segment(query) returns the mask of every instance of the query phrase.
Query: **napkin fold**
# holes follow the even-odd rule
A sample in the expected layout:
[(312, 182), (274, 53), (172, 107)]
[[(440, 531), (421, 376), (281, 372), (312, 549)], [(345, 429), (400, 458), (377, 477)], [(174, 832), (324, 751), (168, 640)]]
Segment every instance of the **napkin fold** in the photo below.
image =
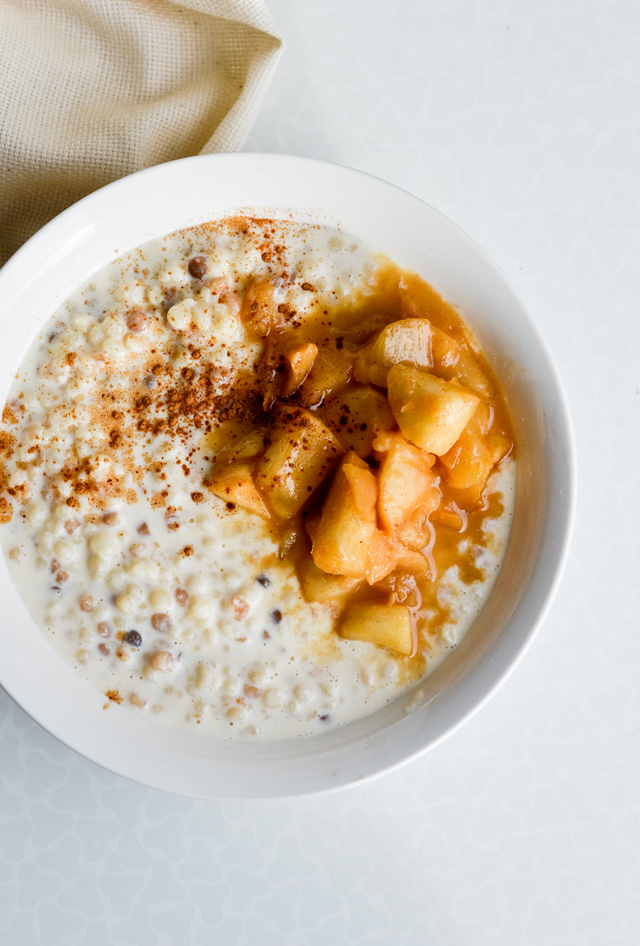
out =
[(282, 42), (263, 0), (0, 0), (0, 264), (4, 263), (26, 239), (60, 211), (92, 191), (128, 173), (166, 161), (194, 154), (238, 150), (245, 140), (280, 56)]

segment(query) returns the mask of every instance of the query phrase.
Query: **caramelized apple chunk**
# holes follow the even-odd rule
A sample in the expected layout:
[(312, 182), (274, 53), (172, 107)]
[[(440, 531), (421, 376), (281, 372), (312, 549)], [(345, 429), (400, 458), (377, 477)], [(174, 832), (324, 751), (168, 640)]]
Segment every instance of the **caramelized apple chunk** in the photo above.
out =
[(373, 443), (374, 449), (383, 456), (378, 474), (379, 490), (378, 513), (382, 523), (389, 533), (393, 533), (400, 529), (413, 513), (418, 506), (427, 507), (429, 511), (436, 508), (440, 502), (441, 495), (436, 485), (438, 476), (431, 472), (435, 460), (434, 456), (410, 444), (401, 434), (395, 433), (376, 437)]
[(451, 382), (447, 382), (433, 375), (413, 367), (399, 364), (392, 367), (388, 375), (388, 395), (391, 409), (403, 435), (415, 445), (438, 456), (447, 452), (454, 444), (473, 415), (480, 401), (476, 395)]
[(310, 342), (285, 351), (284, 355), (284, 359), (287, 366), (287, 379), (284, 391), (284, 396), (288, 396), (298, 389), (307, 376), (318, 354), (318, 346)]
[(266, 433), (266, 428), (255, 428), (235, 442), (225, 444), (216, 457), (216, 466), (230, 463), (236, 460), (255, 460), (263, 450)]
[(243, 507), (265, 518), (270, 519), (270, 513), (255, 485), (253, 478), (253, 467), (251, 463), (241, 460), (237, 460), (230, 463), (223, 462), (215, 465), (206, 485), (216, 495), (226, 502)]
[(465, 520), (458, 510), (458, 512), (446, 506), (442, 506), (431, 515), (432, 521), (449, 529), (455, 532), (462, 532), (465, 526)]
[(487, 446), (491, 453), (493, 464), (496, 465), (509, 455), (513, 448), (513, 443), (507, 435), (499, 432), (489, 434), (487, 438)]
[[(423, 551), (432, 542), (433, 528), (430, 523), (431, 517), (437, 514), (431, 503), (426, 503), (417, 507), (411, 515), (398, 529), (395, 534), (396, 538), (405, 548), (417, 553)], [(427, 561), (423, 555), (422, 571), (427, 570)]]
[(309, 554), (302, 556), (297, 572), (304, 597), (308, 602), (328, 603), (354, 591), (363, 584), (364, 579), (356, 577), (329, 574), (319, 569)]
[[(415, 550), (408, 547), (403, 538), (397, 536), (389, 539), (392, 550), (394, 568), (402, 568), (410, 570), (417, 575), (428, 575), (432, 572), (429, 562), (420, 550)], [(421, 549), (425, 547), (429, 542), (422, 544)]]
[(499, 432), (491, 433), (493, 413), (486, 401), (482, 401), (474, 415), (450, 450), (439, 458), (447, 485), (457, 491), (472, 491), (473, 495), (479, 497), (483, 491), (493, 467), (507, 454), (512, 444), (504, 433)]
[[(455, 332), (455, 337), (432, 323), (431, 328), (432, 335), (431, 339), (432, 363), (434, 373), (446, 380), (452, 380), (455, 376), (467, 388), (485, 397), (491, 397), (495, 393), (486, 371), (482, 367), (475, 353), (473, 340), (470, 332), (462, 330), (461, 325)], [(416, 302), (409, 293), (403, 297), (402, 312), (415, 318), (424, 317), (430, 315), (430, 309)], [(439, 298), (433, 293), (434, 300)]]
[(444, 332), (433, 327), (432, 336), (433, 370), (445, 380), (451, 380), (455, 377), (466, 387), (475, 393), (484, 397), (491, 397), (494, 393), (493, 388), (486, 374), (482, 369), (473, 351), (469, 350), (468, 343), (460, 343)]
[(274, 295), (274, 285), (270, 279), (259, 279), (250, 283), (246, 289), (243, 297), (240, 312), (242, 320), (258, 335), (262, 337), (268, 336), (272, 330), (276, 330), (281, 327), (281, 320), (278, 312), (277, 305)]
[(343, 346), (341, 342), (334, 342), (319, 347), (318, 354), (306, 378), (298, 390), (298, 403), (305, 407), (317, 407), (328, 397), (346, 387), (349, 383), (353, 374), (353, 353)]
[(314, 491), (335, 467), (344, 452), (338, 440), (319, 418), (310, 412), (299, 408), (280, 408), (276, 414), (269, 444), (256, 466), (255, 482), (273, 513), (277, 516), (286, 519), (298, 512)]
[(382, 393), (367, 385), (358, 385), (332, 397), (321, 409), (323, 420), (337, 435), (345, 447), (353, 449), (362, 460), (371, 455), (377, 426), (387, 429), (394, 429), (395, 421), (387, 400)]
[(451, 448), (440, 457), (447, 483), (454, 489), (468, 489), (473, 487), (484, 486), (493, 466), (493, 456), (487, 445), (486, 438), (468, 425)]
[(422, 596), (414, 575), (409, 571), (398, 568), (375, 585), (374, 591), (390, 596), (387, 603), (403, 603), (413, 609), (419, 608), (422, 602)]
[(255, 378), (258, 390), (262, 400), (262, 405), (265, 412), (270, 411), (277, 400), (282, 397), (287, 369), (281, 344), (277, 336), (273, 336), (267, 340), (261, 357), (255, 367)]
[(345, 612), (339, 627), (339, 632), (344, 639), (367, 642), (385, 647), (404, 656), (410, 656), (413, 651), (413, 636), (410, 609), (403, 604), (360, 603), (356, 600)]
[(454, 338), (432, 325), (431, 347), (433, 362), (433, 369), (438, 375), (442, 375), (446, 380), (450, 380), (454, 375), (455, 369), (459, 360), (461, 351), (460, 346)]
[(378, 496), (377, 479), (366, 464), (351, 450), (346, 456), (336, 474), (322, 509), (320, 519), (310, 531), (312, 542), (312, 557), (318, 568), (327, 573), (367, 579), (371, 584), (388, 574), (395, 566), (392, 551), (384, 535), (377, 527), (376, 507)]
[(421, 318), (410, 318), (391, 323), (375, 336), (357, 353), (355, 361), (355, 377), (357, 381), (370, 383), (386, 388), (388, 371), (394, 364), (405, 363), (418, 367), (430, 367), (433, 363), (431, 349), (431, 325), (429, 320)]

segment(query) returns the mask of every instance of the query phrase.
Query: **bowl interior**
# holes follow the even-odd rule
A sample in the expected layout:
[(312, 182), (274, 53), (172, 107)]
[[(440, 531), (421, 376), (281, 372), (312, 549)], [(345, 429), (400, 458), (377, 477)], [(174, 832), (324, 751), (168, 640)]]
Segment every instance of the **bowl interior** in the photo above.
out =
[(513, 668), (531, 640), (550, 604), (566, 555), (573, 514), (574, 468), (571, 432), (563, 394), (548, 352), (527, 312), (501, 272), (471, 239), (431, 207), (393, 186), (352, 170), (303, 159), (268, 155), (210, 155), (164, 164), (116, 182), (79, 202), (36, 234), (0, 272), (4, 344), (0, 352), (0, 396), (4, 400), (12, 377), (38, 329), (64, 299), (93, 272), (126, 251), (159, 235), (241, 211), (256, 216), (293, 219), (337, 226), (421, 275), (458, 309), (476, 333), (505, 388), (517, 433), (519, 465), (515, 515), (504, 564), (489, 600), (464, 641), (422, 685), (425, 699), (420, 709), (406, 713), (407, 696), (367, 718), (319, 736), (291, 741), (248, 744), (207, 740), (157, 726), (113, 705), (103, 711), (104, 698), (65, 664), (35, 627), (8, 575), (4, 561), (0, 561), (0, 590), (6, 611), (0, 634), (4, 656), (0, 682), (24, 709), (54, 735), (90, 759), (125, 776), (163, 790), (207, 798), (261, 798), (290, 796), (334, 789), (381, 773), (435, 745), (480, 707)]

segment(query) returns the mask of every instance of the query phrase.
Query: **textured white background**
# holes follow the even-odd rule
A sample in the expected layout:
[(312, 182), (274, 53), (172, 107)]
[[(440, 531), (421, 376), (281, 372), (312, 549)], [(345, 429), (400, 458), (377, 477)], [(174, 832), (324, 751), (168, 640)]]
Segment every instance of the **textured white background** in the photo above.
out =
[(640, 553), (640, 389), (638, 147), (640, 56), (640, 6), (633, 0), (272, 0), (269, 5), (289, 45), (247, 148), (312, 156), (364, 169), (413, 191), (454, 219), (492, 254), (517, 286), (546, 335), (567, 386), (576, 428), (581, 476), (577, 530), (569, 566), (551, 615), (528, 657), (493, 701), (461, 731), (424, 758), (365, 787), (306, 802), (250, 805), (197, 803), (144, 789), (96, 768), (55, 742), (0, 693), (0, 946), (192, 946), (339, 946), (363, 943), (420, 946), (636, 946), (640, 941)]

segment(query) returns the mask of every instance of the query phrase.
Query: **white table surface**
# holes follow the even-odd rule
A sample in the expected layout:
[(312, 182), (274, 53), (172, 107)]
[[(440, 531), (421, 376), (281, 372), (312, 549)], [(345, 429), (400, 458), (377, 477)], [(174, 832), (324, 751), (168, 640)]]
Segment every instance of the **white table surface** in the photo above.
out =
[(496, 697), (463, 729), (425, 757), (364, 787), (296, 803), (219, 804), (195, 802), (141, 788), (86, 762), (45, 733), (0, 692), (0, 945), (5, 946), (192, 946), (337, 946), (365, 943), (416, 946), (636, 946), (640, 941), (640, 553), (640, 390), (638, 148), (640, 57), (640, 7), (632, 0), (269, 0), (288, 47), (246, 149), (307, 155), (364, 169), (416, 193), (456, 221), (491, 253), (521, 293), (545, 334), (564, 379), (574, 417), (581, 475), (577, 529), (567, 572), (550, 615), (531, 652)]

